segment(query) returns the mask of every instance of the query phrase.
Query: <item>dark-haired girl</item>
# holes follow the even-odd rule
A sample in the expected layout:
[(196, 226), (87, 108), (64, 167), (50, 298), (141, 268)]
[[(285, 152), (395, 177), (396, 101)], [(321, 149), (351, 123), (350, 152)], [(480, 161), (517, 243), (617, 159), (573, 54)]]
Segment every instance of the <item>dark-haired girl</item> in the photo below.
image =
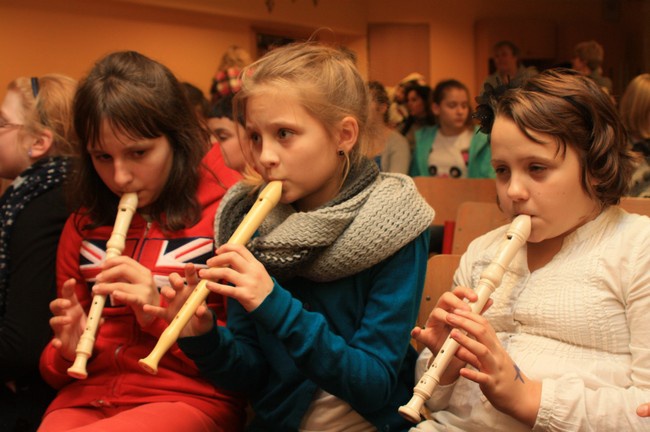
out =
[[(217, 145), (210, 149), (209, 137), (201, 127), (176, 78), (165, 66), (136, 52), (116, 52), (100, 60), (80, 84), (74, 102), (74, 121), (79, 140), (80, 164), (76, 171), (71, 196), (78, 210), (67, 221), (59, 245), (57, 262), (58, 298), (51, 303), (54, 338), (42, 354), (40, 366), (43, 377), (60, 391), (46, 412), (40, 431), (58, 431), (239, 431), (243, 423), (243, 401), (236, 395), (220, 390), (201, 378), (195, 365), (176, 348), (165, 354), (156, 376), (149, 375), (136, 363), (151, 351), (168, 323), (142, 311), (143, 304), (161, 304), (160, 288), (168, 283), (167, 275), (182, 270), (189, 263), (204, 264), (213, 252), (213, 220), (216, 209), (227, 187), (240, 177), (224, 165)], [(66, 374), (75, 357), (76, 346), (85, 324), (90, 303), (94, 294), (109, 295), (87, 370), (89, 376), (83, 380), (74, 380)], [(118, 200), (124, 193), (138, 193), (138, 207), (126, 238), (126, 246), (121, 256), (106, 259), (106, 243), (112, 231)], [(215, 294), (207, 302), (220, 323), (225, 321), (224, 299)]]

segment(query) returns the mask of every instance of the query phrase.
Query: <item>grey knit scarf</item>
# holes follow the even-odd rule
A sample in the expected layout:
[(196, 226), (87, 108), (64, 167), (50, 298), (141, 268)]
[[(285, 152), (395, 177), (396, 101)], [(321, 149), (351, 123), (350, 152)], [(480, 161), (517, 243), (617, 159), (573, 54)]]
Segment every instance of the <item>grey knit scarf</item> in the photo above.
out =
[[(379, 173), (375, 163), (365, 159), (349, 175), (341, 191), (333, 200), (310, 212), (298, 212), (290, 205), (278, 204), (258, 229), (258, 235), (246, 245), (272, 276), (284, 280), (299, 276), (319, 282), (330, 281), (353, 275), (378, 263), (392, 255), (423, 232), (430, 224), (434, 215), (433, 209), (423, 200), (410, 177), (398, 174)], [(219, 245), (226, 242), (256, 198), (250, 187), (241, 182), (231, 187), (223, 199), (215, 219), (215, 240)]]

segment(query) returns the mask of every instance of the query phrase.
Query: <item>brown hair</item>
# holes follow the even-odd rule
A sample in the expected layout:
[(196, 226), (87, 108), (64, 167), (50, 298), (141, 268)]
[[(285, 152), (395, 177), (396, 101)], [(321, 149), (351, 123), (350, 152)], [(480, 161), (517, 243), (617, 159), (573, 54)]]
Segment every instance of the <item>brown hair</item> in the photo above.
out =
[(552, 136), (558, 143), (558, 151), (565, 152), (568, 145), (578, 152), (581, 162), (581, 180), (583, 189), (604, 207), (617, 204), (626, 192), (633, 169), (633, 157), (628, 149), (625, 129), (610, 98), (589, 78), (567, 69), (546, 70), (530, 79), (521, 87), (508, 90), (498, 101), (496, 108), (496, 116), (504, 116), (512, 120), (525, 135), (534, 142), (541, 142), (532, 136), (529, 131)]
[(389, 124), (389, 115), (388, 108), (390, 105), (390, 99), (386, 90), (384, 86), (378, 81), (369, 81), (368, 84), (369, 93), (372, 99), (378, 105), (386, 105), (387, 108), (383, 116), (383, 120), (384, 124)]
[(604, 56), (604, 51), (601, 45), (597, 42), (593, 40), (585, 41), (577, 44), (574, 49), (575, 56), (584, 62), (590, 70), (597, 70), (602, 64)]
[(440, 105), (445, 98), (447, 94), (448, 90), (453, 88), (461, 90), (465, 92), (467, 96), (468, 100), (468, 115), (464, 125), (469, 129), (473, 124), (473, 112), (471, 104), (469, 90), (464, 84), (457, 80), (453, 79), (448, 79), (450, 80), (445, 80), (438, 83), (432, 92), (432, 103)]
[(509, 48), (511, 52), (514, 57), (519, 57), (520, 53), (520, 51), (518, 47), (513, 42), (506, 40), (501, 40), (496, 43), (493, 47), (493, 52), (495, 52), (499, 49), (505, 47)]
[(195, 224), (200, 217), (201, 209), (196, 194), (199, 181), (199, 170), (202, 158), (209, 148), (209, 137), (200, 124), (185, 95), (183, 87), (167, 67), (136, 52), (124, 51), (110, 54), (98, 61), (85, 79), (81, 81), (74, 103), (74, 125), (80, 140), (79, 150), (81, 155), (71, 195), (75, 208), (84, 207), (96, 226), (111, 224), (115, 214), (118, 198), (103, 182), (95, 170), (87, 147), (101, 146), (102, 123), (105, 119), (111, 127), (133, 138), (151, 138), (166, 137), (173, 151), (172, 167), (159, 198), (149, 206), (151, 215), (166, 230), (176, 230)]

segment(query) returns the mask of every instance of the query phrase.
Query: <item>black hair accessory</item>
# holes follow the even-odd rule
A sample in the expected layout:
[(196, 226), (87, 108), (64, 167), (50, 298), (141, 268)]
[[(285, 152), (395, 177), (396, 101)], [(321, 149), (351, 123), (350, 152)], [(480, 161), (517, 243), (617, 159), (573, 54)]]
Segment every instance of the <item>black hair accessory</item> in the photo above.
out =
[(498, 102), (505, 93), (509, 90), (520, 86), (520, 83), (518, 79), (513, 80), (509, 79), (507, 83), (501, 83), (500, 79), (497, 76), (497, 85), (496, 87), (488, 83), (485, 84), (483, 93), (475, 98), (478, 105), (472, 117), (479, 121), (479, 131), (486, 134), (490, 134), (494, 122), (495, 114), (495, 108)]
[(37, 77), (32, 77), (31, 80), (31, 85), (34, 98), (36, 98), (39, 92), (39, 81)]

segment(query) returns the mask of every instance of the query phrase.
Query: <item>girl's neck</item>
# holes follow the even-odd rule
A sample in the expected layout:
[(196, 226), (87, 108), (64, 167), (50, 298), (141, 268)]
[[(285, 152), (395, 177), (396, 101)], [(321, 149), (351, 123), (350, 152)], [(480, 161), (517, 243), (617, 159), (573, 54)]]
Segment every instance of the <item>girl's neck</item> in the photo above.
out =
[(468, 129), (466, 127), (458, 128), (457, 128), (453, 126), (448, 126), (441, 124), (440, 124), (439, 128), (439, 132), (443, 135), (449, 137), (459, 136), (460, 135)]
[(558, 236), (535, 243), (528, 243), (527, 251), (528, 257), (528, 266), (531, 273), (538, 269), (547, 265), (562, 248), (565, 238), (577, 230), (581, 227), (597, 218), (602, 211), (599, 205), (595, 204), (594, 205), (593, 211), (586, 216), (583, 221), (571, 229)]
[(393, 130), (385, 124), (383, 123), (379, 126), (379, 130), (377, 133), (377, 138), (376, 143), (372, 151), (372, 156), (376, 156), (381, 154), (384, 151), (388, 137)]
[(528, 243), (527, 250), (527, 254), (528, 268), (531, 273), (543, 267), (548, 264), (561, 249), (564, 241), (565, 235), (562, 235), (551, 239), (548, 239), (538, 243)]

